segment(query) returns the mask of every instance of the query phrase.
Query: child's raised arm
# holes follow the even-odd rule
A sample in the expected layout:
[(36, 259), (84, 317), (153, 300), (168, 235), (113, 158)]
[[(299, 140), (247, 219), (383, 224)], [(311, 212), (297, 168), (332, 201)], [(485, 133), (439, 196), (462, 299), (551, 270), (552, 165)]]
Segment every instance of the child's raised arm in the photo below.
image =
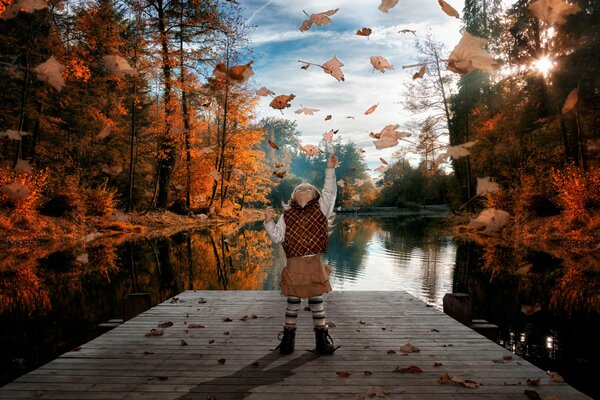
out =
[(333, 154), (331, 154), (327, 162), (327, 167), (325, 170), (325, 178), (324, 185), (322, 191), (322, 195), (319, 201), (320, 208), (323, 214), (327, 217), (333, 212), (333, 210), (337, 194), (337, 187), (336, 182), (335, 169), (338, 165), (338, 161), (337, 157)]

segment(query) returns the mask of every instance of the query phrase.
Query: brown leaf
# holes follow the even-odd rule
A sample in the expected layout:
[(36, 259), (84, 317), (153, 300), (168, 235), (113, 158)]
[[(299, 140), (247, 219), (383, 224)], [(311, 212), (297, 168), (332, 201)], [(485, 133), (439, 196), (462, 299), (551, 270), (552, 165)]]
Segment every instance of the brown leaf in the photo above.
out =
[(273, 98), (269, 105), (272, 108), (281, 110), (285, 108), (291, 107), (290, 101), (291, 102), (295, 97), (294, 93), (289, 95), (280, 95)]
[(168, 376), (156, 376), (156, 378), (160, 381), (164, 381), (169, 379)]
[(244, 65), (235, 65), (227, 69), (226, 64), (218, 63), (213, 71), (213, 75), (218, 78), (231, 81), (235, 83), (244, 83), (254, 74), (252, 68), (252, 61), (251, 61)]
[(322, 65), (324, 72), (331, 75), (339, 81), (345, 81), (344, 75), (341, 69), (341, 67), (345, 65), (340, 61), (334, 56), (334, 57)]
[(364, 113), (366, 115), (372, 114), (376, 109), (378, 107), (378, 103), (374, 105), (373, 105), (367, 109)]
[(173, 322), (171, 321), (168, 321), (160, 323), (158, 325), (159, 328), (167, 328), (173, 326)]
[(578, 101), (578, 88), (576, 88), (571, 91), (567, 97), (561, 110), (562, 114), (566, 114), (570, 112), (576, 105)]
[(228, 335), (231, 333), (229, 331), (225, 331), (224, 330), (223, 335)]
[(211, 341), (210, 339), (208, 343), (211, 344), (215, 342), (214, 338), (213, 340), (212, 338)]
[(435, 367), (439, 367), (443, 365), (441, 362), (434, 362), (433, 366)]
[(273, 92), (267, 88), (266, 87), (262, 87), (256, 91), (256, 94), (264, 97), (269, 95), (274, 96), (275, 94), (275, 92)]
[(383, 73), (384, 73), (386, 69), (390, 70), (394, 69), (393, 65), (389, 63), (389, 62), (385, 57), (381, 56), (370, 56), (370, 61), (374, 68), (378, 70)]
[(419, 70), (419, 71), (414, 74), (412, 78), (414, 80), (423, 77), (427, 69), (427, 65), (425, 64), (423, 64)]
[(442, 0), (438, 0), (439, 4), (444, 12), (449, 16), (459, 18), (460, 20), (460, 16), (459, 14), (454, 8), (444, 1)]
[(301, 66), (301, 69), (306, 70), (310, 67), (310, 64), (305, 64)]
[(533, 314), (542, 310), (541, 306), (539, 303), (535, 303), (532, 307), (532, 305), (522, 305), (521, 310), (522, 313), (528, 316)]
[(396, 351), (392, 349), (389, 349), (387, 352), (387, 354), (396, 354)]
[(250, 365), (255, 366), (259, 366), (259, 362), (257, 361), (254, 362)]
[(420, 367), (413, 365), (410, 366), (405, 368), (400, 368), (398, 365), (396, 368), (393, 372), (398, 373), (414, 373), (412, 374), (418, 373), (422, 373), (423, 371)]
[(400, 349), (402, 352), (409, 353), (416, 352), (420, 352), (420, 349), (416, 346), (412, 345), (411, 343), (407, 343), (407, 344), (401, 346)]
[(372, 33), (372, 29), (370, 28), (364, 27), (361, 29), (357, 30), (356, 35), (360, 36), (364, 36), (369, 37)]
[(205, 326), (201, 324), (196, 323), (192, 323), (188, 325), (188, 328), (192, 329), (199, 328), (205, 328)]
[(448, 69), (453, 72), (461, 74), (465, 74), (477, 69), (488, 72), (492, 72), (500, 66), (483, 47), (487, 44), (487, 40), (473, 35), (465, 31), (462, 37), (458, 44), (453, 50), (448, 58)]
[(540, 378), (534, 379), (532, 379), (528, 378), (526, 382), (528, 386), (539, 386), (540, 384)]
[(286, 171), (279, 172), (273, 171), (272, 175), (277, 177), (278, 178), (283, 179), (285, 177), (286, 173)]
[(564, 381), (564, 380), (558, 373), (550, 371), (547, 371), (546, 374), (554, 381), (559, 383), (563, 383)]
[(268, 140), (268, 142), (269, 146), (276, 150), (279, 150), (279, 146), (277, 144), (270, 140)]
[(311, 14), (309, 18), (302, 23), (299, 30), (303, 32), (311, 28), (312, 25), (314, 24), (319, 27), (323, 25), (331, 23), (331, 19), (328, 17), (335, 14), (339, 9), (329, 10), (325, 12), (319, 13)]
[(512, 355), (504, 355), (503, 358), (503, 360), (511, 360), (513, 359)]
[(468, 388), (476, 388), (480, 385), (475, 381), (470, 379), (466, 379), (460, 384)]
[(275, 163), (274, 166), (276, 169), (283, 168), (284, 166), (284, 164)]
[(364, 375), (369, 376), (371, 376), (373, 373), (372, 372), (367, 370), (368, 371), (364, 371)]
[(146, 351), (145, 350), (143, 354), (146, 355), (150, 355), (154, 354), (154, 352)]
[(146, 336), (162, 336), (164, 333), (163, 329), (157, 328), (153, 328), (144, 335)]
[(317, 109), (316, 109), (305, 107), (298, 109), (295, 112), (295, 114), (299, 114), (312, 115), (317, 112), (321, 110)]
[(225, 365), (226, 359), (224, 358), (219, 359), (217, 360), (219, 364), (223, 365), (224, 363)]
[(252, 319), (256, 319), (259, 317), (257, 315), (253, 314), (251, 314), (250, 318)]
[(542, 399), (538, 392), (533, 390), (526, 390), (528, 389), (524, 390), (524, 393), (529, 399), (534, 400), (540, 400)]
[(392, 8), (396, 6), (399, 0), (381, 0), (381, 3), (379, 7), (378, 7), (380, 11), (386, 13)]
[(77, 352), (81, 350), (82, 348), (79, 346), (80, 347), (76, 347), (71, 350), (71, 352)]
[(372, 397), (382, 398), (387, 397), (385, 396), (391, 393), (390, 391), (379, 390), (381, 391), (373, 391), (369, 393), (368, 394), (369, 397), (374, 398)]
[(388, 165), (388, 162), (384, 159), (380, 157), (380, 161), (383, 163), (381, 164)]
[(351, 374), (345, 371), (336, 371), (336, 374), (341, 377), (346, 378), (350, 376)]
[(308, 144), (310, 145), (300, 146), (302, 147), (298, 148), (304, 152), (306, 156), (310, 157), (319, 155), (321, 152), (321, 151), (317, 146)]
[(181, 346), (186, 346), (189, 344), (183, 339), (181, 339)]
[(332, 119), (332, 115), (327, 115), (324, 119), (325, 121), (330, 120)]

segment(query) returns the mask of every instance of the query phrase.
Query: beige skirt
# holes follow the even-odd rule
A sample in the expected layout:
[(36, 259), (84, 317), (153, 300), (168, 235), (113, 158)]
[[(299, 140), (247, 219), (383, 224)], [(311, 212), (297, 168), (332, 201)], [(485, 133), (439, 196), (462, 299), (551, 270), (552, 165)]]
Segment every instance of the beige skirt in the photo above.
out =
[(286, 265), (282, 271), (280, 283), (281, 289), (281, 294), (285, 296), (294, 296), (302, 298), (306, 298), (320, 295), (333, 291), (329, 282), (329, 276), (332, 271), (330, 267), (325, 265), (321, 260), (321, 256), (317, 254), (309, 256), (288, 258)]

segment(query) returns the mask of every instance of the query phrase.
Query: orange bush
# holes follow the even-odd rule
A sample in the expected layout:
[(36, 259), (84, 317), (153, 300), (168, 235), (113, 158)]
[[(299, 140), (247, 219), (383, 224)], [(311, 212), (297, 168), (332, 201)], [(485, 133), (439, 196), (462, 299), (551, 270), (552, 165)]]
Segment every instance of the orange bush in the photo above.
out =
[[(7, 208), (19, 213), (29, 212), (34, 210), (43, 202), (43, 192), (48, 182), (48, 170), (34, 170), (31, 172), (16, 172), (7, 166), (0, 169), (0, 209), (1, 208)], [(27, 195), (19, 199), (13, 199), (9, 198), (7, 191), (1, 189), (2, 187), (12, 183), (17, 183), (26, 187), (30, 191)]]
[(118, 190), (116, 188), (107, 186), (109, 181), (105, 180), (102, 184), (96, 188), (86, 190), (86, 206), (88, 215), (98, 216), (103, 217), (112, 215), (115, 211), (117, 207), (116, 198)]
[(580, 168), (571, 164), (560, 170), (553, 168), (551, 170), (551, 177), (553, 186), (557, 193), (557, 200), (566, 213), (571, 216), (575, 216), (600, 206), (600, 168), (592, 168), (586, 173)]

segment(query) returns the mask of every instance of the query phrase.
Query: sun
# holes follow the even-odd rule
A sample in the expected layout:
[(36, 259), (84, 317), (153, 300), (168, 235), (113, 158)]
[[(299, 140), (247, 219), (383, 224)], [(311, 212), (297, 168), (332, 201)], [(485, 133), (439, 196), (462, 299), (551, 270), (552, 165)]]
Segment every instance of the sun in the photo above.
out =
[(532, 65), (538, 72), (545, 76), (547, 76), (552, 69), (554, 68), (555, 64), (553, 60), (547, 56), (542, 56), (533, 62)]

